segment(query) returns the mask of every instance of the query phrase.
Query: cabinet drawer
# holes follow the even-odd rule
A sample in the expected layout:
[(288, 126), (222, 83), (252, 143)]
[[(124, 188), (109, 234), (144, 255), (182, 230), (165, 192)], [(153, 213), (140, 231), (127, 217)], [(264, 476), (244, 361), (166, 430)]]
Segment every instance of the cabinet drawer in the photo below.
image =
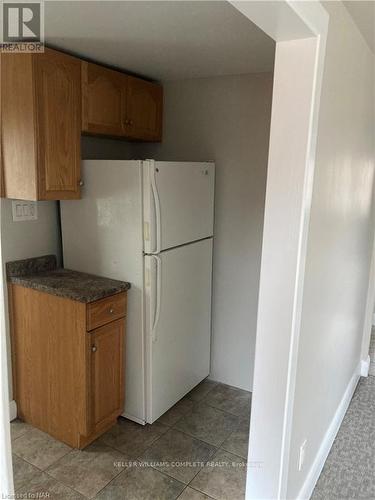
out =
[(126, 293), (121, 293), (102, 299), (87, 305), (87, 330), (89, 331), (99, 327), (124, 316), (126, 312)]

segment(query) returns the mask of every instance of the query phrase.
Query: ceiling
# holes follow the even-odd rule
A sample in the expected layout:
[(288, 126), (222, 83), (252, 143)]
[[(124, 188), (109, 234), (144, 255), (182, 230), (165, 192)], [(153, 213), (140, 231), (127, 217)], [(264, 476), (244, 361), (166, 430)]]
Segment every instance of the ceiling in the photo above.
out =
[(371, 1), (354, 0), (350, 1), (344, 1), (344, 4), (352, 17), (354, 21), (357, 25), (363, 36), (373, 52), (375, 52), (375, 1), (373, 0)]
[(45, 3), (45, 33), (46, 43), (53, 47), (59, 48), (84, 57), (160, 81), (235, 74), (240, 74), (273, 71), (275, 42), (226, 1), (46, 1)]

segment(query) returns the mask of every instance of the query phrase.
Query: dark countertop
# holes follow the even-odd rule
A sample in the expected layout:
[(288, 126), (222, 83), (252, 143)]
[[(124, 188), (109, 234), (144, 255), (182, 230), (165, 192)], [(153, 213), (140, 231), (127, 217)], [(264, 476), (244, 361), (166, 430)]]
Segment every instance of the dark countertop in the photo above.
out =
[(56, 256), (51, 255), (11, 262), (6, 264), (7, 277), (8, 282), (54, 295), (85, 303), (89, 303), (130, 289), (130, 283), (57, 267)]

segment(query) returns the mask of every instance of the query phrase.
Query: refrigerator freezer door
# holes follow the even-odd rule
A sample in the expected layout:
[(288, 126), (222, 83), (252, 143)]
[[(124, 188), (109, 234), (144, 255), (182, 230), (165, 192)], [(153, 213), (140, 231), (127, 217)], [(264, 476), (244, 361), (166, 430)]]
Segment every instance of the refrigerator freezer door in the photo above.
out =
[(143, 334), (143, 261), (142, 204), (141, 161), (107, 161), (89, 160), (82, 163), (82, 172), (84, 183), (82, 190), (82, 199), (78, 201), (61, 201), (61, 208), (64, 264), (68, 268), (130, 282), (131, 288), (128, 293), (128, 310), (126, 322), (126, 375), (125, 416), (140, 423), (145, 421), (144, 339)]
[(156, 162), (152, 160), (146, 160), (143, 167), (144, 183), (144, 225), (145, 253), (158, 253), (164, 250), (212, 236), (214, 219), (214, 197), (215, 167), (212, 162), (199, 163), (185, 162)]
[(211, 302), (212, 257), (212, 238), (166, 251), (158, 255), (145, 255), (146, 354), (147, 420), (151, 424), (209, 374), (210, 362)]

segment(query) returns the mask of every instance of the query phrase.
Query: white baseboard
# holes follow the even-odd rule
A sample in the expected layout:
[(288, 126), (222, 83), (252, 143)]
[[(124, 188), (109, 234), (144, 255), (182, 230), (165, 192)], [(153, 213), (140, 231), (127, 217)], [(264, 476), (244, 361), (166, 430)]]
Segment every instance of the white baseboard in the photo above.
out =
[(17, 406), (15, 401), (13, 399), (9, 404), (9, 411), (10, 421), (15, 420), (17, 417)]
[(362, 360), (361, 363), (361, 371), (360, 373), (362, 377), (368, 377), (369, 373), (370, 363), (370, 356), (368, 356), (366, 360)]
[(311, 468), (307, 475), (306, 479), (297, 497), (300, 500), (306, 500), (310, 499), (318, 479), (320, 475), (328, 455), (341, 424), (349, 405), (359, 380), (361, 371), (361, 362), (360, 362), (348, 385), (341, 401), (338, 407), (322, 442)]

